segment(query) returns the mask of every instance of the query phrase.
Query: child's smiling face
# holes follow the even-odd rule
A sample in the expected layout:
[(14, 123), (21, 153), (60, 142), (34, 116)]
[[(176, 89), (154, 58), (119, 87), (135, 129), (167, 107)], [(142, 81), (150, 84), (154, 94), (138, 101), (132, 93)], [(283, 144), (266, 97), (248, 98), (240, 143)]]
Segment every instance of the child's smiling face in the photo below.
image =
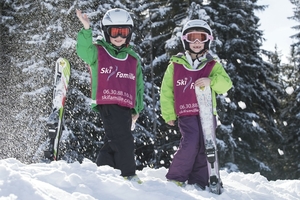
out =
[(125, 45), (126, 39), (127, 38), (123, 38), (119, 36), (120, 37), (114, 38), (110, 37), (110, 42), (117, 47), (119, 47), (123, 45), (124, 43)]
[[(205, 43), (206, 42), (200, 42), (201, 39), (206, 39), (208, 37), (202, 38), (203, 34), (202, 35), (202, 37), (200, 35), (194, 36), (192, 36), (190, 37), (192, 41), (190, 43), (189, 41), (189, 46), (192, 51), (196, 53), (198, 53), (202, 50), (204, 49)], [(196, 33), (203, 33), (207, 34), (202, 30), (198, 29), (193, 29), (195, 30), (189, 30), (187, 34), (189, 33), (194, 35), (196, 35), (192, 33)]]
[(202, 50), (204, 49), (204, 47), (205, 43), (201, 43), (198, 41), (194, 42), (196, 43), (189, 43), (189, 46), (190, 48), (193, 52), (198, 53)]

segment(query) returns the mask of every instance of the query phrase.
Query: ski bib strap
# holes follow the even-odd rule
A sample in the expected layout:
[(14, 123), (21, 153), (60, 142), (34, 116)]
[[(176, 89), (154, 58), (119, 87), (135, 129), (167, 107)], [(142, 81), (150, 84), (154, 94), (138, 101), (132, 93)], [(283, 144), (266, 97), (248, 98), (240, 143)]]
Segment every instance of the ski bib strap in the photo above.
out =
[(187, 69), (184, 65), (176, 63), (173, 63), (174, 67), (174, 73), (173, 77), (174, 85), (174, 90), (175, 110), (177, 116), (198, 115), (199, 115), (199, 109), (195, 93), (194, 84), (197, 79), (204, 77), (208, 77), (212, 69), (216, 62), (215, 60), (208, 62), (202, 69), (196, 70)]
[(125, 107), (134, 108), (135, 104), (136, 94), (136, 75), (137, 61), (133, 56), (128, 55), (123, 59), (119, 59), (111, 56), (102, 46), (98, 46), (98, 81), (96, 97), (96, 104), (117, 104)]

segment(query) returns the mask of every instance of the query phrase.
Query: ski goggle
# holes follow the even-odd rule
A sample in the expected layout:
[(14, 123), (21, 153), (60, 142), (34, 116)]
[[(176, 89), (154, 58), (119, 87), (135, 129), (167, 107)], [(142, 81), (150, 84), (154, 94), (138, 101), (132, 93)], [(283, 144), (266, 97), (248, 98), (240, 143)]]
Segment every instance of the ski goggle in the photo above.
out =
[(131, 28), (129, 27), (109, 27), (107, 30), (108, 35), (113, 38), (117, 38), (119, 36), (123, 38), (127, 38), (128, 36), (131, 32)]
[(208, 34), (209, 33), (201, 32), (191, 32), (187, 33), (188, 34), (182, 36), (182, 39), (185, 40), (190, 43), (195, 43), (198, 39), (198, 42), (203, 43), (207, 42), (209, 40), (213, 40), (213, 36)]

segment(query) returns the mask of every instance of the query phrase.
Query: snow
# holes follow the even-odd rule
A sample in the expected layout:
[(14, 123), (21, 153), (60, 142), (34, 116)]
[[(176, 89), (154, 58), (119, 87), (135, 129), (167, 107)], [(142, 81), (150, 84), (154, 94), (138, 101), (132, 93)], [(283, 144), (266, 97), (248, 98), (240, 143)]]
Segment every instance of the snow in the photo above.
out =
[(117, 200), (128, 199), (133, 200), (137, 199), (150, 200), (157, 200), (161, 199), (168, 200), (190, 200), (194, 199), (225, 200), (229, 199), (244, 200), (250, 199), (261, 200), (269, 199), (278, 200), (293, 200), (300, 199), (300, 180), (285, 180), (269, 181), (258, 173), (252, 174), (246, 174), (239, 172), (234, 172), (228, 173), (225, 169), (221, 170), (221, 175), (224, 185), (224, 192), (220, 195), (212, 194), (207, 191), (198, 191), (193, 186), (189, 185), (183, 188), (177, 186), (173, 183), (167, 181), (165, 177), (167, 169), (163, 168), (155, 169), (145, 168), (141, 171), (136, 172), (143, 182), (142, 184), (125, 180), (119, 175), (120, 171), (107, 166), (96, 167), (96, 164), (85, 158), (82, 163), (68, 163), (64, 161), (56, 161), (49, 163), (44, 163), (24, 164), (14, 158), (0, 160), (0, 200), (7, 200), (25, 199), (36, 200), (53, 200), (57, 199), (76, 200), (87, 200), (102, 199)]
[(238, 104), (241, 109), (245, 109), (246, 108), (246, 104), (244, 102), (240, 101), (239, 100)]
[(287, 87), (285, 91), (286, 91), (286, 93), (290, 95), (294, 92), (294, 88), (292, 87)]

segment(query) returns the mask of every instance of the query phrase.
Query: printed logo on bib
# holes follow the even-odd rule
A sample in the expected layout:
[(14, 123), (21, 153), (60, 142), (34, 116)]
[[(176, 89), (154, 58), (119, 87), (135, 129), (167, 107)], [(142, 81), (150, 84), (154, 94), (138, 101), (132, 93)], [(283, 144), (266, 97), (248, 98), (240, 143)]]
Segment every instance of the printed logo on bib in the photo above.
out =
[(187, 76), (186, 78), (180, 79), (176, 81), (176, 87), (179, 87), (184, 86), (182, 91), (183, 93), (185, 92), (187, 88), (194, 90), (194, 85), (193, 78), (191, 77), (188, 78)]
[(101, 68), (100, 73), (103, 74), (109, 74), (107, 78), (107, 82), (113, 75), (117, 75), (114, 77), (118, 78), (121, 78), (135, 80), (135, 75), (132, 73), (125, 73), (118, 71), (118, 66), (115, 66), (115, 68), (112, 66), (108, 67), (107, 69), (107, 67)]
[(195, 93), (195, 81), (200, 78), (204, 77), (208, 77), (215, 62), (210, 62), (204, 66), (202, 69), (196, 70), (191, 70), (187, 69), (184, 65), (176, 63), (174, 63), (174, 69), (173, 82), (175, 86), (174, 89), (175, 111), (178, 116), (194, 115), (198, 115), (199, 113), (199, 109)]
[(136, 100), (136, 79), (137, 61), (134, 57), (127, 55), (124, 59), (120, 59), (112, 57), (103, 47), (97, 45), (98, 49), (98, 81), (96, 87), (97, 91), (96, 100), (96, 104), (117, 104), (125, 107), (134, 108)]

